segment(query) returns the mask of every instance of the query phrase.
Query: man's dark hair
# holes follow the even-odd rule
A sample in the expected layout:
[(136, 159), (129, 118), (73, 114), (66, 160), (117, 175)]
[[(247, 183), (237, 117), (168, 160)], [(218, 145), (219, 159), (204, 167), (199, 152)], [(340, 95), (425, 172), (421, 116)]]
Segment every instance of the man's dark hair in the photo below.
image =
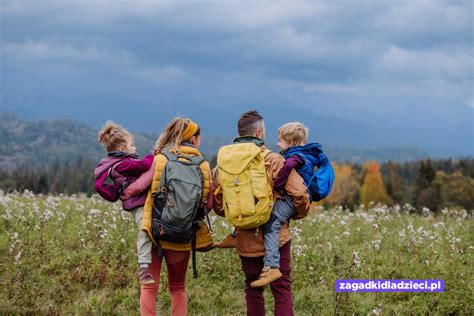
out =
[(250, 110), (252, 111), (248, 111), (241, 115), (238, 122), (238, 132), (240, 136), (246, 136), (253, 135), (256, 131), (257, 129), (262, 127), (261, 122), (263, 121), (263, 117), (255, 110)]

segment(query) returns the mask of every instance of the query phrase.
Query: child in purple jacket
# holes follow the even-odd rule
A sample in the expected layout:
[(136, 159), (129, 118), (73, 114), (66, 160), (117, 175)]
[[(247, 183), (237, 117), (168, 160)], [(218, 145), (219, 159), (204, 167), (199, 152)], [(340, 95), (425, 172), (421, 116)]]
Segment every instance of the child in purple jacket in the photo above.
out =
[[(125, 188), (136, 180), (140, 175), (148, 170), (152, 166), (154, 155), (148, 155), (143, 159), (139, 161), (134, 142), (134, 138), (132, 134), (122, 127), (108, 120), (98, 135), (99, 142), (105, 147), (108, 152), (108, 156), (100, 161), (95, 169), (94, 174), (96, 181), (95, 186), (95, 190), (100, 196), (109, 201), (113, 202), (117, 201)], [(155, 282), (149, 271), (149, 265), (151, 262), (151, 253), (152, 243), (147, 234), (141, 230), (143, 208), (147, 195), (148, 188), (142, 192), (122, 201), (123, 209), (132, 213), (134, 217), (139, 230), (137, 245), (138, 261), (140, 268), (140, 278), (141, 284), (154, 284)], [(106, 183), (109, 178), (112, 183)]]

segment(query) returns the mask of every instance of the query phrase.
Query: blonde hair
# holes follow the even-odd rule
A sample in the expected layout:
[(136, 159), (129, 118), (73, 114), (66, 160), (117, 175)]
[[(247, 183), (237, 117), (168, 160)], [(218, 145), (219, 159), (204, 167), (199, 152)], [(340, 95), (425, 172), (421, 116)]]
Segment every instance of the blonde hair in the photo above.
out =
[[(179, 148), (183, 141), (183, 133), (189, 125), (190, 120), (185, 118), (177, 117), (171, 121), (168, 125), (162, 132), (156, 141), (154, 149), (159, 150), (167, 149), (171, 152), (178, 152)], [(200, 130), (199, 126), (197, 130), (193, 135), (200, 135)]]
[(303, 145), (307, 142), (308, 136), (308, 129), (300, 122), (291, 122), (285, 124), (278, 129), (278, 137), (284, 140), (288, 143), (292, 145)]
[(134, 136), (130, 132), (121, 126), (109, 120), (107, 121), (99, 132), (98, 137), (98, 141), (105, 147), (107, 151), (113, 151), (118, 149), (122, 145), (126, 145), (129, 138)]

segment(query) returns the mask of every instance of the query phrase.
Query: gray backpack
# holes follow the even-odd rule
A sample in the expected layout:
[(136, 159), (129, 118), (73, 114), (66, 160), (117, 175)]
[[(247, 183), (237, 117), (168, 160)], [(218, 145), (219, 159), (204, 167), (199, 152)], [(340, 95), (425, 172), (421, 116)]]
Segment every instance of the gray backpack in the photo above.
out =
[(168, 161), (165, 166), (160, 179), (160, 187), (157, 192), (153, 194), (152, 230), (154, 239), (177, 243), (192, 243), (193, 255), (193, 267), (194, 275), (197, 276), (195, 264), (196, 232), (200, 221), (207, 216), (207, 211), (203, 202), (203, 197), (204, 177), (199, 166), (206, 160), (202, 157), (175, 154), (165, 151), (161, 153), (166, 157)]

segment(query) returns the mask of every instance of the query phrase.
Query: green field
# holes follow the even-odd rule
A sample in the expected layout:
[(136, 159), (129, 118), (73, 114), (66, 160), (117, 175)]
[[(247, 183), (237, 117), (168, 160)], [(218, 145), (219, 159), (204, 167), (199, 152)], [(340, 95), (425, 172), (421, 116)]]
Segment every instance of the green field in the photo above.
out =
[[(429, 213), (415, 214), (410, 206), (390, 208), (379, 205), (352, 212), (336, 209), (315, 208), (307, 218), (291, 223), (292, 241), (293, 292), (296, 315), (363, 314), (474, 314), (474, 228), (472, 216), (464, 210), (444, 210), (435, 216)], [(6, 194), (0, 191), (0, 250), (3, 258), (0, 266), (1, 278), (0, 313), (30, 312), (35, 313), (85, 314), (90, 313), (139, 314), (139, 286), (135, 253), (136, 227), (130, 215), (121, 211), (119, 204), (110, 204), (95, 196), (40, 196), (27, 192), (20, 194)], [(240, 260), (235, 250), (218, 250), (198, 255), (199, 278), (195, 279), (188, 273), (188, 306), (190, 315), (233, 315), (245, 314), (243, 274), (240, 269)], [(335, 294), (336, 279), (445, 279), (445, 293), (353, 293)], [(170, 314), (170, 302), (166, 287), (166, 278), (163, 270), (158, 306), (162, 314)], [(223, 219), (211, 216), (216, 241), (221, 239), (232, 230)], [(266, 307), (269, 314), (273, 311), (273, 302), (270, 291), (266, 291)]]

